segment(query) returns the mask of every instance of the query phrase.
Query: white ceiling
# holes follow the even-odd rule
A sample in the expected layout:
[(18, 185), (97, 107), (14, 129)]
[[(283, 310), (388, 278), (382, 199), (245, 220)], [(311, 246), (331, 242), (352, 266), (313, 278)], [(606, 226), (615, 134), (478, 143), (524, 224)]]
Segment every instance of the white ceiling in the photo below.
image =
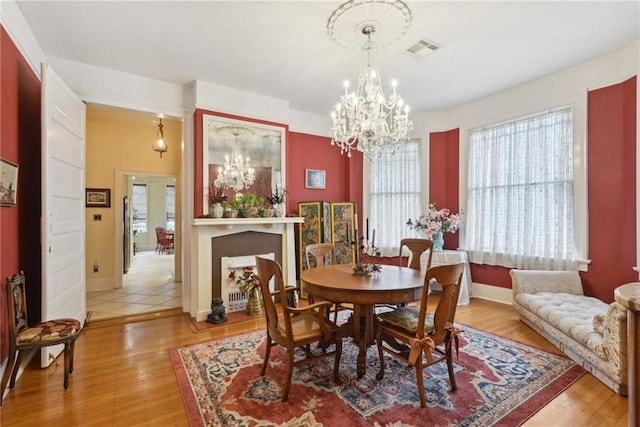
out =
[[(18, 0), (17, 3), (47, 56), (71, 60), (180, 84), (201, 80), (290, 101), (291, 109), (328, 116), (341, 93), (344, 79), (355, 82), (359, 68), (359, 52), (338, 46), (327, 34), (327, 19), (342, 2), (338, 1), (63, 1)], [(496, 1), (407, 1), (413, 20), (408, 32), (396, 42), (379, 50), (382, 81), (398, 80), (398, 90), (414, 111), (438, 111), (500, 91), (623, 48), (639, 38), (639, 2), (591, 1), (548, 2)], [(420, 38), (426, 38), (444, 47), (426, 58), (416, 59), (403, 52)]]

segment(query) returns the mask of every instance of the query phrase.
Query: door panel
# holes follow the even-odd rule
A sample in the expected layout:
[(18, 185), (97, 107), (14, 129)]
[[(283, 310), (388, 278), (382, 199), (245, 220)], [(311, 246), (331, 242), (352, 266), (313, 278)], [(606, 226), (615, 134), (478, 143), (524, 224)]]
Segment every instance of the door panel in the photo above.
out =
[[(86, 316), (85, 230), (84, 190), (85, 186), (85, 105), (49, 66), (42, 64), (42, 169), (42, 222), (42, 260), (43, 264), (42, 303), (42, 320), (70, 317), (84, 323)], [(63, 345), (43, 349), (41, 356), (41, 367), (49, 366), (51, 360), (62, 351)]]

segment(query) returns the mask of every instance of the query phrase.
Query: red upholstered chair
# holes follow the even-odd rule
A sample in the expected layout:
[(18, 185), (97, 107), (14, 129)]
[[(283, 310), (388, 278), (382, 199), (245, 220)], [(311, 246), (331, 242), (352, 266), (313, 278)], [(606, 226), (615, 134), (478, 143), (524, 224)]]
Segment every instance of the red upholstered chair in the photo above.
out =
[(45, 321), (29, 326), (27, 318), (25, 284), (25, 277), (23, 272), (7, 279), (7, 300), (9, 327), (9, 355), (8, 364), (2, 379), (0, 389), (0, 396), (2, 396), (10, 374), (9, 388), (14, 388), (16, 376), (24, 350), (39, 349), (43, 347), (64, 344), (64, 389), (68, 388), (69, 374), (73, 372), (74, 343), (81, 330), (81, 324), (77, 319), (64, 318)]
[(174, 233), (168, 231), (163, 227), (156, 227), (156, 235), (157, 243), (156, 252), (162, 254), (172, 254), (174, 250)]

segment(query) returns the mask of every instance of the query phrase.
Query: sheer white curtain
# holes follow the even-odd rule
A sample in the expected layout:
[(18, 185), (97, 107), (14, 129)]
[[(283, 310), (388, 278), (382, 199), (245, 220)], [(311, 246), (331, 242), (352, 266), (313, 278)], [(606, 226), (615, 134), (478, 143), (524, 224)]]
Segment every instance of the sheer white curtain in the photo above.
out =
[(469, 131), (468, 195), (465, 219), (465, 246), (473, 263), (497, 265), (515, 268), (544, 269), (578, 269), (574, 249), (573, 160), (573, 111), (571, 106), (483, 129)]
[(420, 167), (419, 144), (418, 140), (413, 140), (399, 145), (394, 155), (385, 152), (378, 158), (373, 159), (370, 163), (369, 216), (369, 240), (373, 240), (373, 233), (375, 229), (375, 246), (379, 248), (382, 256), (397, 256), (399, 251), (399, 241), (411, 233), (405, 223), (410, 217), (414, 217), (420, 213), (421, 205), (421, 176)]

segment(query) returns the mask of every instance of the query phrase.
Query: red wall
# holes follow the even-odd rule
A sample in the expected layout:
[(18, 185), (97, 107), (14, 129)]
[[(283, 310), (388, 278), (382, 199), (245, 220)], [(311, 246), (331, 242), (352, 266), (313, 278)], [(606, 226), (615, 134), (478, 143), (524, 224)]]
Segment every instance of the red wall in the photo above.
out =
[(39, 244), (40, 184), (40, 82), (18, 50), (4, 29), (0, 25), (0, 157), (19, 165), (17, 195), (17, 205), (10, 207), (0, 207), (0, 353), (0, 360), (4, 361), (8, 354), (8, 334), (6, 320), (6, 278), (23, 269), (27, 278), (27, 291), (30, 322), (40, 320), (40, 248)]
[[(450, 131), (430, 133), (430, 140), (429, 185), (429, 201), (436, 204), (439, 209), (446, 208), (455, 213), (459, 213), (459, 129), (454, 129)], [(459, 233), (444, 233), (444, 249), (457, 249), (459, 246)]]
[(613, 301), (613, 290), (621, 284), (638, 280), (637, 275), (631, 268), (636, 265), (636, 91), (637, 79), (634, 77), (622, 83), (588, 92), (588, 207), (589, 257), (592, 261), (588, 273), (582, 274), (585, 289), (585, 293), (606, 301)]

